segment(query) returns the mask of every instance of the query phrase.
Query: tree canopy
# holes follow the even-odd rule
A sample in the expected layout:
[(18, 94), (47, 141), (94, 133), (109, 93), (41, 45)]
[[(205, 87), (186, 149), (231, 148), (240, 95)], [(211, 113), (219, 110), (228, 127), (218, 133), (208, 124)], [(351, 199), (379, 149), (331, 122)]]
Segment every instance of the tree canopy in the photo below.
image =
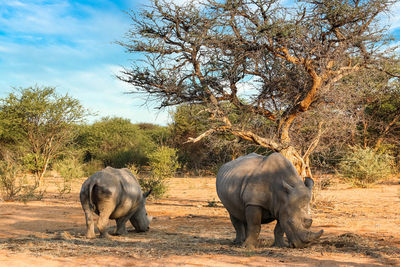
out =
[(29, 164), (31, 169), (37, 176), (36, 186), (38, 186), (50, 162), (57, 154), (61, 152), (65, 145), (72, 141), (75, 135), (74, 127), (79, 123), (83, 122), (87, 112), (77, 100), (67, 95), (64, 96), (58, 95), (53, 87), (31, 87), (16, 89), (5, 98), (0, 100), (0, 140), (6, 148), (10, 145), (16, 145), (13, 149), (18, 147), (23, 158)]
[[(298, 147), (293, 140), (293, 123), (307, 111), (324, 102), (324, 94), (335, 92), (337, 83), (347, 76), (366, 69), (375, 69), (398, 78), (398, 73), (393, 73), (385, 67), (394, 57), (394, 48), (388, 45), (391, 39), (380, 19), (397, 0), (372, 0), (368, 1), (348, 0), (302, 0), (289, 7), (276, 0), (234, 0), (220, 1), (208, 0), (203, 2), (179, 5), (172, 2), (153, 0), (152, 5), (141, 11), (131, 11), (132, 25), (125, 41), (120, 42), (127, 52), (139, 55), (143, 58), (124, 70), (118, 78), (133, 85), (132, 93), (143, 93), (159, 103), (159, 108), (183, 104), (202, 104), (210, 119), (210, 127), (200, 135), (191, 139), (194, 143), (211, 134), (224, 131), (272, 150), (281, 152), (292, 161), (302, 175), (310, 174), (308, 160), (310, 154), (320, 139), (322, 123), (306, 146)], [(258, 130), (257, 125), (248, 121), (268, 119), (274, 124), (274, 131), (266, 135)], [(230, 103), (242, 114), (247, 114), (247, 120), (231, 121), (226, 102)]]

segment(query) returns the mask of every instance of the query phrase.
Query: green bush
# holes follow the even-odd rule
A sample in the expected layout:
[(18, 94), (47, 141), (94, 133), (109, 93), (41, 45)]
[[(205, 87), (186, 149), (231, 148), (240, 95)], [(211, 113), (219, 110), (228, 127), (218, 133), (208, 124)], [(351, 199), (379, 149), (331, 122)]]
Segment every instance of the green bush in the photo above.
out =
[(20, 166), (14, 162), (11, 162), (7, 160), (3, 160), (5, 161), (0, 161), (0, 188), (2, 192), (4, 199), (9, 200), (15, 199), (22, 189), (22, 182), (20, 176), (19, 178), (20, 172)]
[(7, 200), (17, 200), (25, 202), (32, 200), (40, 200), (44, 197), (45, 190), (39, 190), (36, 182), (32, 183), (28, 178), (22, 171), (21, 164), (14, 160), (9, 158), (5, 158), (4, 160), (0, 161), (0, 190), (4, 199)]
[(78, 128), (79, 134), (75, 141), (78, 148), (84, 152), (84, 161), (87, 162), (93, 160), (101, 160), (104, 166), (110, 166), (116, 168), (122, 168), (133, 163), (139, 165), (144, 165), (148, 164), (148, 154), (156, 149), (156, 144), (153, 140), (152, 132), (150, 130), (144, 131), (137, 125), (133, 124), (127, 119), (120, 118), (116, 117), (112, 118), (106, 117), (90, 125), (84, 125)]
[(353, 147), (352, 150), (347, 153), (341, 161), (339, 165), (339, 170), (342, 176), (348, 179), (352, 183), (357, 186), (364, 187), (377, 182), (393, 174), (393, 168), (394, 158), (387, 154), (376, 153), (373, 149), (369, 148), (364, 149), (359, 147)]
[(167, 186), (165, 180), (165, 179), (159, 177), (151, 176), (139, 176), (141, 177), (137, 177), (139, 183), (141, 187), (143, 193), (148, 191), (152, 188), (152, 192), (150, 195), (151, 198), (157, 199), (161, 198), (165, 194), (167, 190)]
[(54, 164), (54, 169), (58, 172), (63, 179), (62, 184), (56, 183), (56, 185), (61, 196), (62, 195), (66, 193), (70, 193), (72, 185), (72, 182), (76, 179), (81, 178), (84, 176), (84, 172), (82, 164), (81, 164), (77, 158), (66, 158)]
[(173, 176), (179, 167), (178, 158), (176, 149), (171, 148), (166, 146), (161, 146), (149, 155), (149, 163), (153, 176), (161, 177), (164, 178)]
[(139, 183), (141, 187), (143, 193), (148, 192), (146, 191), (152, 190), (152, 192), (150, 195), (151, 198), (159, 198), (164, 195), (166, 191), (166, 187), (164, 182), (164, 178), (156, 177), (152, 175), (139, 175), (140, 170), (139, 169), (135, 164), (131, 164), (126, 166), (132, 173), (135, 176)]
[(128, 168), (135, 177), (137, 178), (139, 174), (139, 169), (136, 165), (132, 163), (132, 164), (127, 165), (126, 168)]
[(175, 149), (165, 146), (161, 146), (155, 151), (149, 155), (149, 164), (151, 168), (151, 172), (150, 176), (143, 177), (137, 178), (141, 186), (143, 191), (145, 192), (151, 189), (153, 190), (151, 195), (155, 198), (159, 198), (163, 196), (167, 189), (166, 178), (174, 175), (176, 171), (179, 167), (177, 152)]
[(83, 167), (84, 175), (84, 176), (88, 177), (92, 175), (98, 171), (102, 170), (104, 167), (104, 165), (102, 161), (100, 160), (95, 160), (93, 159), (88, 162), (84, 163)]
[(110, 166), (116, 168), (123, 168), (128, 165), (136, 163), (137, 164), (142, 165), (146, 160), (146, 156), (144, 152), (141, 150), (145, 147), (141, 145), (137, 147), (125, 148), (119, 149), (114, 151), (102, 154), (99, 157), (102, 161), (105, 166)]

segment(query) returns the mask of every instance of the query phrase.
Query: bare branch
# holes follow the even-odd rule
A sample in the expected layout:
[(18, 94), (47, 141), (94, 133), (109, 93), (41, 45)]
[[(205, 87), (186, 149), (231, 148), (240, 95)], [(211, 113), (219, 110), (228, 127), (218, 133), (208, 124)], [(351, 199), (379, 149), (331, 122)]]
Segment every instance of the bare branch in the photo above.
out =
[(321, 120), (318, 125), (318, 132), (314, 139), (313, 140), (310, 144), (306, 151), (303, 155), (302, 157), (303, 159), (307, 159), (317, 146), (321, 137), (323, 132), (322, 127), (323, 123)]

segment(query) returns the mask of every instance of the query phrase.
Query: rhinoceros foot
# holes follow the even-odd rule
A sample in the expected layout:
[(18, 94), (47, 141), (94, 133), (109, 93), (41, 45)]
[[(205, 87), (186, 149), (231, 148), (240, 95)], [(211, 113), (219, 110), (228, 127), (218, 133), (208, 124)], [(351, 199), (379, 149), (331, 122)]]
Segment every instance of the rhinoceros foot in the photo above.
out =
[(273, 244), (271, 245), (274, 247), (280, 247), (278, 248), (288, 247), (289, 245), (283, 240), (275, 240)]
[(233, 245), (237, 246), (241, 246), (244, 242), (245, 241), (236, 239), (233, 241)]
[(111, 239), (111, 236), (108, 232), (104, 232), (100, 234), (100, 237), (103, 238), (107, 239)]
[(258, 245), (258, 241), (256, 240), (248, 239), (243, 243), (242, 247), (244, 247), (248, 249), (255, 249)]
[(128, 233), (128, 232), (125, 227), (123, 227), (118, 229), (111, 235), (116, 236), (127, 235)]
[(93, 233), (88, 233), (84, 236), (88, 239), (92, 239), (96, 238), (96, 235)]

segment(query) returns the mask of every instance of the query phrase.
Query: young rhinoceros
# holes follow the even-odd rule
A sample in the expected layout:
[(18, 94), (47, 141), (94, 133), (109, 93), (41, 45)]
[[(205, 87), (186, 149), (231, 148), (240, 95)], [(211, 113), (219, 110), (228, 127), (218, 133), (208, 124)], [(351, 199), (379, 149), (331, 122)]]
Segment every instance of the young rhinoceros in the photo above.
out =
[(321, 236), (324, 231), (312, 232), (306, 229), (311, 228), (312, 220), (308, 214), (314, 181), (310, 178), (306, 178), (305, 182), (302, 181), (293, 165), (282, 154), (274, 153), (266, 157), (253, 153), (239, 158), (223, 165), (218, 172), (216, 182), (217, 194), (230, 215), (231, 220), (236, 232), (236, 238), (234, 242), (252, 248), (256, 245), (262, 224), (268, 223), (277, 220), (274, 232), (274, 245), (279, 247), (286, 246), (283, 236), (285, 232), (290, 246), (300, 248)]
[(145, 201), (151, 190), (143, 195), (139, 184), (134, 175), (127, 169), (116, 169), (108, 167), (89, 177), (83, 184), (80, 193), (80, 200), (85, 214), (87, 229), (86, 238), (95, 238), (94, 224), (93, 219), (93, 211), (99, 216), (97, 225), (102, 237), (110, 238), (106, 229), (109, 219), (115, 219), (117, 224), (116, 234), (122, 235), (127, 233), (125, 224), (129, 219), (136, 231), (141, 232), (149, 230), (150, 219), (147, 215), (145, 207)]

